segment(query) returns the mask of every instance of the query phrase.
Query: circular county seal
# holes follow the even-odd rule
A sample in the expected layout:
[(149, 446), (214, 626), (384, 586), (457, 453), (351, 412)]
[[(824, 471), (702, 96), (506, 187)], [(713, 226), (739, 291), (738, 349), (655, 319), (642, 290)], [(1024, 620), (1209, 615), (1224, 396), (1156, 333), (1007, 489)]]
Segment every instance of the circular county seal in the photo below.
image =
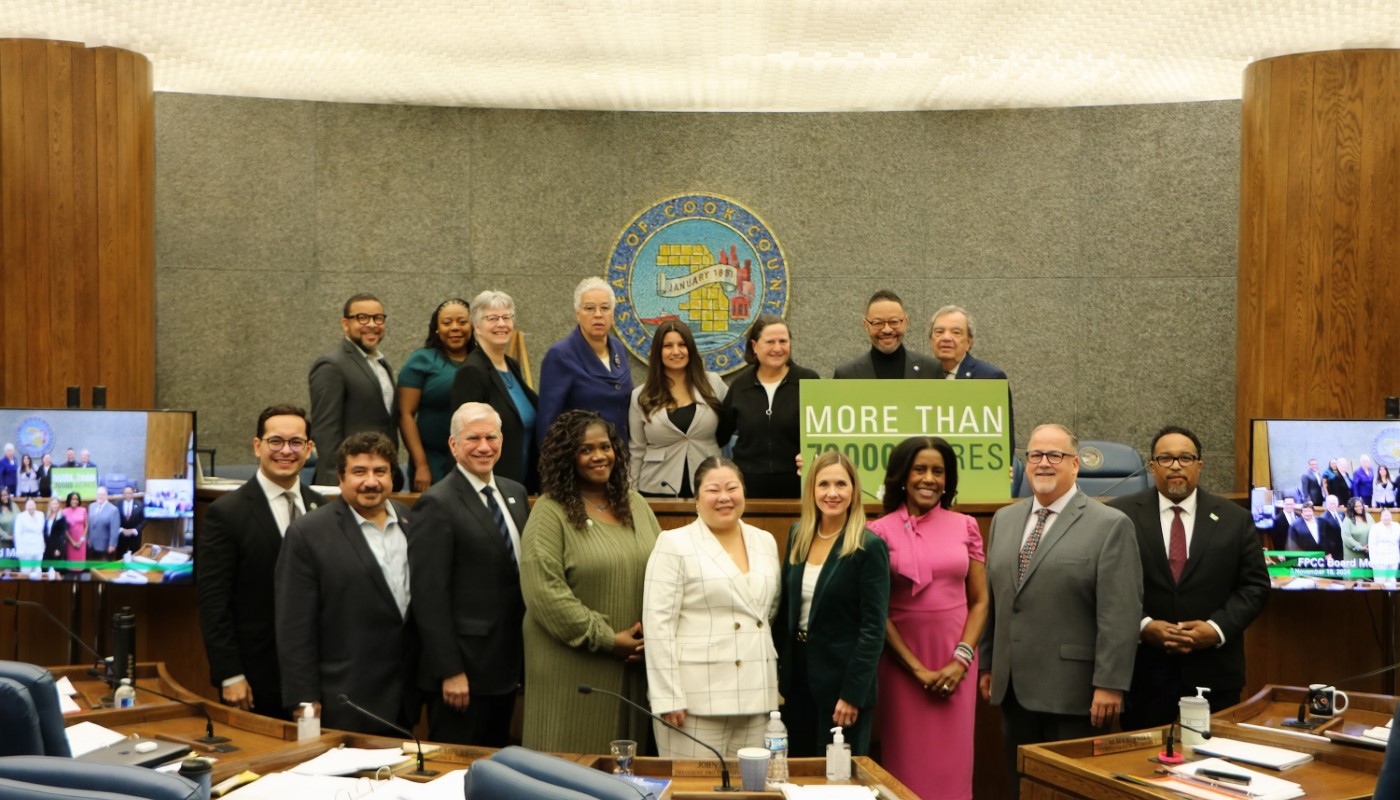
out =
[(1101, 450), (1093, 446), (1085, 446), (1079, 450), (1078, 456), (1082, 465), (1086, 468), (1091, 470), (1099, 468), (1104, 463), (1104, 456)]
[(1389, 471), (1393, 472), (1400, 468), (1400, 428), (1394, 427), (1387, 427), (1378, 432), (1373, 438), (1372, 451), (1379, 464), (1386, 466)]
[(785, 316), (789, 294), (786, 258), (775, 235), (756, 214), (733, 199), (711, 194), (695, 193), (666, 198), (637, 215), (621, 233), (609, 263), (607, 278), (617, 296), (614, 325), (621, 340), (643, 363), (647, 363), (655, 327), (673, 318), (690, 326), (707, 370), (722, 374), (744, 367), (744, 334), (759, 314)]
[(44, 455), (50, 452), (53, 445), (54, 431), (48, 422), (43, 417), (32, 416), (22, 419), (17, 426), (15, 446), (22, 455), (29, 455), (36, 463)]

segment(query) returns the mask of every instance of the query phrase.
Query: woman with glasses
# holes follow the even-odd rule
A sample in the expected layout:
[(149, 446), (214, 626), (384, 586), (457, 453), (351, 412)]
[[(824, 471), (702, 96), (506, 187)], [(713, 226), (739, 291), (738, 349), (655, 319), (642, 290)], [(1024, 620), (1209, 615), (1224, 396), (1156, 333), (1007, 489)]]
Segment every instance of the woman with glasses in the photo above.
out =
[(600, 277), (589, 277), (580, 282), (574, 292), (574, 309), (578, 325), (569, 336), (551, 345), (542, 362), (536, 432), (541, 441), (557, 417), (567, 410), (581, 409), (596, 412), (615, 427), (625, 442), (629, 435), (628, 409), (634, 385), (626, 351), (622, 343), (609, 333), (613, 323), (615, 296), (611, 286)]
[(1341, 538), (1343, 546), (1343, 560), (1350, 560), (1359, 563), (1360, 559), (1368, 557), (1370, 551), (1369, 544), (1369, 537), (1372, 524), (1361, 497), (1353, 497), (1347, 502), (1345, 515), (1341, 527)]
[(694, 496), (690, 475), (708, 457), (721, 454), (715, 436), (719, 420), (719, 409), (727, 388), (718, 375), (706, 371), (690, 327), (676, 320), (667, 320), (654, 333), (645, 383), (633, 392), (630, 407), (630, 469), (639, 492), (650, 497), (687, 498)]
[(764, 314), (756, 319), (746, 335), (745, 360), (749, 365), (737, 373), (721, 406), (721, 419), (716, 435), (718, 445), (724, 446), (737, 435), (731, 455), (745, 475), (747, 496), (755, 498), (798, 498), (801, 493), (801, 478), (796, 463), (800, 440), (799, 381), (819, 378), (817, 373), (794, 363), (791, 356), (792, 346), (788, 325), (781, 317)]
[[(958, 487), (958, 460), (950, 444), (938, 437), (914, 437), (899, 444), (890, 455), (884, 483), (884, 515), (868, 527), (888, 545), (891, 569), (886, 648), (881, 664), (878, 708), (883, 765), (921, 798), (971, 798), (974, 724), (978, 675), (975, 648), (988, 617), (989, 601), (982, 536), (974, 518), (952, 510)], [(940, 743), (936, 757), (929, 753), (930, 738)]]
[(414, 493), (424, 491), (454, 468), (455, 461), (448, 445), (451, 415), (457, 406), (451, 403), (453, 380), (472, 348), (472, 325), (466, 300), (450, 299), (441, 303), (432, 313), (424, 346), (411, 354), (399, 372), (397, 390), (400, 434), (409, 453), (409, 486)]
[(487, 403), (501, 418), (502, 449), (493, 473), (524, 484), (531, 495), (539, 491), (537, 440), (535, 436), (539, 397), (527, 383), (519, 363), (507, 355), (515, 330), (515, 304), (511, 296), (503, 292), (488, 290), (480, 293), (472, 301), (472, 324), (476, 345), (457, 372), (452, 387), (451, 407), (455, 409), (468, 402)]

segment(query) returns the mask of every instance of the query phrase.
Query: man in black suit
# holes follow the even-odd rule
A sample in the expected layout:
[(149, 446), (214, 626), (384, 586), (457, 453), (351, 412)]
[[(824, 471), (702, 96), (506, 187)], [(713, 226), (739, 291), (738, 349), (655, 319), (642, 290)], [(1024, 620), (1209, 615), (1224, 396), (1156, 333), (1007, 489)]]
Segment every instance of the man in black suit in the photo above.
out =
[(1300, 506), (1300, 516), (1290, 527), (1286, 549), (1292, 551), (1319, 551), (1325, 549), (1322, 545), (1322, 532), (1319, 522), (1315, 517), (1313, 506), (1306, 502)]
[(1275, 515), (1271, 536), (1270, 547), (1275, 550), (1284, 550), (1288, 548), (1288, 531), (1299, 518), (1298, 512), (1294, 498), (1286, 495), (1283, 499), (1282, 510)]
[(1197, 489), (1202, 467), (1200, 439), (1186, 428), (1167, 426), (1154, 437), (1150, 467), (1156, 487), (1108, 503), (1127, 514), (1136, 528), (1143, 575), (1143, 622), (1132, 682), (1122, 716), (1124, 730), (1167, 724), (1176, 718), (1180, 697), (1195, 695), (1195, 687), (1207, 687), (1212, 711), (1237, 704), (1245, 679), (1244, 630), (1261, 613), (1270, 589), (1264, 558), (1250, 513), (1238, 505)]
[(1319, 544), (1333, 560), (1340, 560), (1344, 558), (1343, 543), (1341, 537), (1341, 526), (1344, 519), (1344, 514), (1341, 510), (1337, 496), (1328, 494), (1324, 503), (1324, 511), (1318, 518), (1318, 524), (1320, 535)]
[(1304, 472), (1300, 479), (1300, 500), (1315, 506), (1320, 506), (1324, 503), (1323, 484), (1323, 479), (1318, 467), (1318, 459), (1309, 459), (1308, 464), (1308, 471)]
[[(341, 322), (344, 338), (335, 348), (315, 360), (309, 372), (309, 390), (311, 405), (311, 438), (319, 444), (314, 482), (319, 485), (333, 485), (337, 482), (335, 456), (342, 441), (351, 434), (366, 431), (380, 432), (398, 447), (396, 392), (392, 368), (377, 350), (385, 335), (386, 316), (382, 303), (370, 294), (357, 294), (345, 302)], [(396, 463), (393, 467), (394, 491), (403, 488), (403, 478)]]
[(944, 377), (937, 361), (925, 355), (908, 351), (903, 342), (909, 323), (909, 317), (899, 296), (889, 290), (879, 290), (873, 294), (868, 302), (863, 323), (872, 345), (870, 350), (837, 367), (834, 373), (835, 378), (893, 379), (906, 378), (934, 379)]
[(206, 511), (195, 562), (200, 625), (211, 670), (211, 682), (219, 688), (222, 703), (264, 715), (285, 718), (277, 653), (274, 612), (274, 570), (289, 524), (324, 501), (298, 480), (311, 450), (306, 411), (298, 406), (272, 405), (260, 413), (252, 449), (258, 460), (258, 473), (241, 487), (216, 499)]
[(125, 553), (133, 553), (141, 547), (141, 535), (145, 525), (143, 503), (135, 497), (133, 487), (127, 486), (123, 489), (121, 502), (117, 506), (119, 517), (119, 528), (115, 556), (120, 559)]
[(510, 726), (523, 667), (522, 625), (524, 613), (518, 566), (519, 540), (529, 512), (526, 489), (520, 483), (492, 474), (504, 445), (499, 414), (488, 404), (474, 402), (461, 405), (453, 415), (449, 443), (458, 467), (424, 493), (413, 508), (414, 534), (408, 547), (413, 596), (427, 599), (415, 605), (413, 615), (424, 647), (418, 682), (429, 703), (429, 738), (435, 741), (491, 747), (508, 746)]
[(341, 496), (296, 521), (289, 529), (276, 568), (276, 630), (285, 706), (314, 703), (328, 728), (396, 736), (393, 729), (339, 701), (341, 695), (390, 722), (409, 728), (419, 715), (413, 683), (417, 643), (409, 613), (408, 508), (388, 498), (398, 449), (388, 437), (376, 432), (360, 432), (345, 438), (335, 455)]
[(53, 496), (52, 487), (52, 476), (53, 464), (51, 454), (46, 453), (42, 457), (37, 471), (39, 479), (39, 489), (40, 497), (49, 498)]

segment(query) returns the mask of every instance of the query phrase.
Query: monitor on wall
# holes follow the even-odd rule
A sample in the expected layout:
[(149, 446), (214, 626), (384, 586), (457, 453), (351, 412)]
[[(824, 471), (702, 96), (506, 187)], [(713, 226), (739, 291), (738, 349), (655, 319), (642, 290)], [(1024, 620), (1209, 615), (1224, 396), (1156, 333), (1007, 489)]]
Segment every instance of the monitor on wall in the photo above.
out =
[[(0, 443), (13, 449), (16, 467), (13, 512), (0, 507), (0, 581), (74, 581), (143, 584), (183, 583), (193, 580), (194, 456), (196, 444), (195, 412), (177, 410), (20, 409), (0, 407)], [(10, 481), (8, 467), (0, 465), (6, 490)]]
[[(1400, 573), (1400, 509), (1396, 509), (1396, 489), (1391, 478), (1400, 470), (1400, 419), (1343, 420), (1339, 419), (1252, 419), (1250, 426), (1249, 472), (1251, 509), (1265, 552), (1272, 585), (1278, 589), (1359, 590), (1395, 590)], [(1362, 510), (1347, 513), (1359, 498)]]

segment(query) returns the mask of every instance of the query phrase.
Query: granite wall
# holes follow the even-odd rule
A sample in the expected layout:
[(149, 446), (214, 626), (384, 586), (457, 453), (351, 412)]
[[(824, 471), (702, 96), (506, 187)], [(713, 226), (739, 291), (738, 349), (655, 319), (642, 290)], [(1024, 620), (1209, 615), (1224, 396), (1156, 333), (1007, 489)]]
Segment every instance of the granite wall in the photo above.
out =
[(899, 291), (916, 318), (910, 343), (926, 351), (927, 316), (942, 303), (958, 303), (975, 314), (976, 354), (1011, 374), (1020, 448), (1039, 421), (1065, 422), (1086, 438), (1121, 439), (1145, 450), (1154, 429), (1169, 421), (1194, 427), (1206, 443), (1208, 485), (1227, 490), (1232, 482), (1239, 143), (1238, 102), (992, 111), (807, 115), (584, 113), (357, 105), (162, 94), (157, 96), (157, 386), (160, 405), (198, 409), (201, 445), (219, 448), (219, 463), (248, 462), (256, 412), (269, 402), (307, 400), (306, 373), (313, 357), (336, 343), (340, 304), (355, 291), (382, 296), (391, 318), (385, 352), (396, 366), (420, 343), (438, 301), (494, 287), (514, 295), (536, 371), (547, 346), (571, 328), (571, 290), (580, 277), (603, 272), (617, 236), (635, 214), (666, 196), (699, 190), (733, 197), (764, 217), (790, 259), (795, 358), (824, 374), (868, 344), (859, 322), (866, 297), (877, 286)]

